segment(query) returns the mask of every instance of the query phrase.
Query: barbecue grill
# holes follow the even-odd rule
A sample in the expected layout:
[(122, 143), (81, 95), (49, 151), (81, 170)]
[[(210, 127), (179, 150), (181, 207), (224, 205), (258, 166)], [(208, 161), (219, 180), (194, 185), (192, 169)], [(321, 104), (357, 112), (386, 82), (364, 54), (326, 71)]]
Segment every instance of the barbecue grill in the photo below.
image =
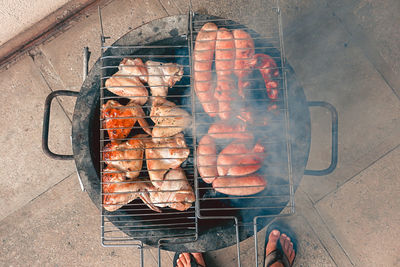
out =
[[(88, 74), (79, 93), (68, 91), (55, 91), (46, 98), (43, 135), (43, 148), (46, 154), (57, 159), (74, 159), (81, 185), (88, 193), (92, 200), (101, 211), (101, 237), (103, 246), (135, 246), (141, 249), (146, 245), (154, 246), (163, 249), (174, 251), (202, 252), (237, 245), (238, 263), (240, 267), (240, 241), (252, 236), (278, 216), (286, 216), (295, 213), (294, 194), (303, 174), (324, 176), (335, 169), (337, 160), (337, 114), (333, 106), (324, 102), (307, 102), (303, 90), (297, 81), (293, 70), (286, 61), (283, 42), (281, 15), (278, 6), (271, 9), (271, 23), (265, 26), (265, 32), (260, 34), (236, 22), (223, 18), (206, 15), (194, 14), (190, 8), (189, 14), (163, 18), (144, 25), (127, 33), (111, 45), (106, 45), (107, 38), (104, 34), (99, 10), (101, 30), (101, 56)], [(170, 88), (167, 99), (192, 115), (192, 126), (184, 130), (185, 139), (191, 153), (182, 165), (187, 177), (195, 192), (196, 200), (187, 211), (179, 211), (169, 208), (162, 208), (162, 213), (157, 213), (151, 210), (140, 200), (136, 200), (111, 213), (102, 207), (102, 198), (103, 194), (101, 178), (104, 172), (105, 163), (102, 157), (103, 148), (110, 140), (100, 117), (100, 111), (103, 104), (110, 99), (116, 100), (123, 104), (127, 103), (127, 98), (114, 95), (105, 88), (104, 84), (118, 69), (119, 62), (126, 57), (157, 61), (178, 63), (185, 69), (182, 79)], [(246, 30), (254, 40), (256, 52), (268, 54), (276, 61), (279, 72), (278, 82), (279, 98), (272, 101), (267, 96), (263, 79), (259, 73), (254, 73), (248, 78), (250, 85), (246, 90), (246, 105), (254, 108), (257, 119), (268, 117), (267, 125), (256, 125), (251, 130), (267, 149), (267, 155), (260, 173), (267, 178), (267, 188), (260, 193), (248, 196), (234, 196), (218, 193), (208, 184), (204, 183), (198, 174), (196, 166), (196, 151), (199, 139), (206, 133), (208, 128), (214, 121), (203, 110), (193, 89), (193, 64), (192, 55), (197, 33), (206, 22), (212, 22), (221, 28)], [(59, 95), (78, 96), (74, 112), (72, 134), (72, 143), (74, 155), (56, 155), (47, 147), (50, 105), (53, 98)], [(305, 170), (309, 152), (311, 136), (309, 106), (317, 106), (326, 108), (332, 113), (332, 158), (330, 166), (324, 170)], [(145, 104), (143, 108), (146, 114), (145, 119), (149, 119), (150, 104)], [(142, 165), (141, 177), (147, 177), (146, 163)], [(140, 126), (134, 126), (132, 131), (136, 133), (140, 132)], [(125, 140), (132, 139), (134, 134), (130, 134)], [(86, 60), (83, 68), (88, 68)], [(219, 146), (228, 144), (222, 141)]]

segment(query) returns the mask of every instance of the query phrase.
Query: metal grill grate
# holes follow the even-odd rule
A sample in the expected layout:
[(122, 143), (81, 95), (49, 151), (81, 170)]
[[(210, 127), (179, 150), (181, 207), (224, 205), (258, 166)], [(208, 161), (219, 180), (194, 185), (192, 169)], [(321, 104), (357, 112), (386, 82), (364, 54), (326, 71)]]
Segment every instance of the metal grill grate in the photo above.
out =
[[(282, 35), (281, 15), (278, 7), (274, 7), (269, 15), (271, 23), (262, 26), (264, 32), (260, 35), (240, 24), (227, 19), (209, 19), (205, 16), (195, 15), (190, 5), (188, 20), (188, 30), (186, 34), (172, 37), (176, 41), (154, 39), (145, 44), (131, 45), (105, 45), (107, 37), (104, 36), (100, 10), (101, 38), (101, 62), (100, 115), (109, 107), (122, 114), (116, 117), (100, 117), (100, 172), (102, 179), (102, 198), (143, 198), (116, 204), (111, 204), (103, 200), (103, 205), (107, 204), (101, 213), (102, 245), (107, 246), (134, 246), (141, 248), (148, 243), (161, 247), (165, 243), (176, 243), (195, 242), (200, 234), (199, 225), (224, 223), (228, 220), (232, 221), (235, 228), (238, 254), (238, 263), (240, 267), (240, 232), (242, 228), (249, 228), (257, 234), (260, 219), (264, 218), (289, 215), (294, 212), (294, 194), (292, 172), (287, 85), (286, 81), (285, 58)], [(266, 188), (257, 194), (243, 195), (222, 194), (217, 191), (256, 188), (260, 186), (245, 185), (235, 186), (228, 185), (220, 186), (205, 183), (202, 178), (214, 178), (199, 175), (197, 157), (200, 140), (207, 135), (211, 126), (220, 121), (218, 112), (205, 112), (195, 90), (196, 61), (192, 60), (198, 34), (203, 25), (210, 22), (215, 23), (219, 28), (223, 27), (230, 31), (239, 29), (249, 34), (255, 45), (255, 54), (268, 54), (277, 66), (262, 66), (240, 81), (248, 84), (244, 91), (244, 99), (232, 99), (228, 101), (234, 110), (234, 117), (242, 111), (251, 111), (253, 122), (241, 116), (233, 121), (245, 127), (254, 137), (251, 141), (253, 146), (256, 142), (266, 150), (266, 157), (261, 162), (262, 167), (256, 172), (267, 180)], [(165, 84), (154, 85), (144, 82), (138, 84), (106, 86), (106, 81), (111, 78), (122, 79), (141, 79), (141, 75), (135, 73), (117, 72), (121, 69), (140, 66), (130, 63), (119, 66), (125, 58), (139, 58), (145, 63), (149, 60), (158, 62), (179, 64), (183, 70), (182, 77), (168, 91), (167, 100), (175, 104), (175, 107), (185, 111), (190, 115), (191, 125), (182, 131), (186, 145), (180, 146), (168, 145), (164, 139), (156, 148), (155, 142), (162, 139), (146, 136), (146, 127), (138, 124), (126, 126), (119, 122), (129, 119), (148, 121), (150, 130), (169, 130), (180, 127), (155, 125), (150, 122), (159, 119), (168, 119), (179, 118), (183, 115), (167, 115), (151, 114), (152, 107), (161, 99), (151, 94), (147, 96), (139, 95), (122, 96), (111, 93), (110, 88), (115, 92), (144, 86), (156, 88), (165, 86)], [(166, 149), (189, 150), (188, 156), (183, 158), (180, 166), (187, 179), (155, 180), (150, 178), (148, 162), (158, 162), (177, 159), (176, 157), (146, 158), (151, 150), (168, 150)], [(166, 190), (154, 186), (158, 183), (168, 183), (175, 184), (186, 180), (193, 189), (195, 200), (188, 209), (181, 211), (164, 206), (161, 213), (153, 211), (142, 202), (152, 205), (176, 204), (175, 200), (163, 198), (164, 194), (173, 193), (188, 193), (189, 188)], [(261, 72), (266, 69), (275, 70), (277, 75), (270, 80), (278, 86), (272, 88), (278, 92), (273, 98), (266, 92), (266, 86)], [(249, 139), (215, 138), (217, 154), (233, 142), (249, 145)], [(144, 162), (140, 170), (124, 169), (109, 166), (127, 163), (134, 165), (139, 162)], [(110, 158), (109, 153), (134, 153), (145, 154), (141, 157), (115, 156)], [(214, 83), (217, 76), (214, 58), (211, 71)], [(219, 164), (205, 166), (209, 168), (225, 167), (229, 169), (232, 165)], [(130, 100), (139, 102), (144, 98), (149, 100), (133, 108)], [(171, 172), (170, 168), (152, 168), (153, 173), (164, 171)], [(120, 146), (126, 142), (138, 143), (138, 146)], [(230, 179), (231, 175), (218, 175), (219, 180)], [(106, 126), (105, 121), (115, 122), (117, 126)], [(130, 134), (121, 137), (116, 136), (124, 130)], [(147, 79), (161, 75), (146, 74)], [(122, 188), (108, 190), (107, 185)], [(179, 38), (184, 45), (174, 45)], [(244, 70), (234, 67), (231, 72)], [(218, 134), (229, 134), (233, 133), (223, 131)], [(108, 210), (119, 207), (115, 212)]]
[[(159, 158), (153, 156), (150, 160), (144, 161), (142, 157), (133, 158), (129, 155), (121, 155), (125, 153), (141, 153), (145, 155), (150, 150), (155, 154), (164, 153), (168, 150), (188, 150), (188, 154), (180, 165), (187, 179), (174, 179), (162, 182), (172, 184), (187, 181), (193, 189), (194, 180), (193, 137), (192, 128), (187, 128), (183, 132), (186, 145), (178, 146), (162, 143), (157, 145), (152, 142), (150, 137), (145, 135), (143, 128), (137, 123), (133, 126), (123, 127), (118, 121), (143, 119), (150, 123), (151, 119), (150, 114), (152, 104), (157, 98), (149, 94), (147, 103), (138, 106), (145, 112), (141, 114), (134, 114), (126, 115), (124, 111), (130, 111), (129, 100), (140, 100), (144, 96), (122, 96), (111, 93), (105, 85), (106, 81), (112, 77), (117, 79), (136, 78), (137, 74), (116, 74), (120, 62), (125, 58), (140, 58), (145, 62), (149, 61), (178, 63), (183, 70), (182, 78), (169, 91), (167, 99), (181, 109), (186, 110), (191, 114), (192, 100), (190, 85), (190, 60), (187, 41), (185, 41), (186, 45), (166, 45), (167, 41), (155, 43), (148, 45), (119, 45), (105, 46), (106, 37), (102, 34), (101, 63), (100, 114), (104, 113), (110, 105), (117, 112), (122, 112), (121, 116), (111, 118), (101, 117), (100, 122), (100, 171), (102, 179), (102, 198), (107, 197), (114, 198), (136, 194), (138, 196), (148, 195), (151, 198), (146, 200), (151, 205), (162, 205), (175, 204), (177, 201), (169, 200), (165, 201), (165, 194), (172, 193), (181, 193), (186, 190), (172, 189), (160, 190), (154, 187), (150, 181), (147, 162), (156, 162), (171, 159), (180, 159), (179, 157)], [(107, 246), (136, 246), (141, 248), (145, 239), (156, 245), (165, 242), (188, 242), (196, 239), (197, 231), (197, 222), (194, 205), (184, 211), (180, 211), (167, 207), (162, 208), (162, 212), (153, 212), (140, 199), (125, 204), (115, 211), (102, 210), (102, 245)], [(138, 161), (143, 162), (143, 167), (139, 170), (109, 169), (110, 165), (129, 163), (134, 164)], [(126, 146), (122, 148), (117, 146), (111, 146), (111, 142), (120, 145), (128, 142), (146, 143), (144, 147)], [(140, 85), (112, 85), (115, 90), (139, 88)], [(110, 135), (111, 130), (118, 135), (124, 130), (130, 132), (128, 136), (120, 138)], [(125, 187), (117, 192), (109, 192), (115, 189), (107, 190), (107, 186)], [(157, 167), (151, 167), (153, 173), (171, 170)], [(105, 125), (105, 121), (116, 123), (116, 127), (109, 127)], [(108, 204), (108, 209), (118, 208), (120, 204)], [(159, 116), (155, 115), (151, 118), (173, 118), (177, 116)], [(121, 153), (120, 157), (107, 156), (107, 153)], [(149, 125), (151, 130), (164, 128), (161, 126)], [(153, 84), (153, 89), (162, 88), (164, 84)], [(137, 178), (126, 178), (130, 175), (139, 174)], [(118, 182), (106, 180), (107, 177), (117, 179)], [(176, 36), (182, 40), (186, 40), (186, 36)], [(149, 74), (149, 78), (158, 76)], [(127, 64), (127, 68), (135, 66)], [(173, 139), (167, 139), (172, 143)]]
[[(225, 28), (231, 31), (239, 29), (248, 33), (251, 37), (240, 39), (245, 41), (250, 39), (254, 41), (256, 54), (260, 53), (268, 55), (275, 61), (277, 66), (273, 68), (279, 71), (279, 75), (272, 80), (277, 82), (278, 97), (272, 101), (266, 91), (266, 87), (259, 75), (250, 75), (244, 80), (250, 82), (250, 86), (245, 89), (246, 99), (226, 100), (234, 107), (239, 101), (244, 107), (249, 107), (253, 110), (254, 120), (251, 131), (258, 143), (265, 147), (267, 155), (259, 172), (267, 181), (266, 189), (257, 194), (241, 196), (218, 193), (214, 185), (204, 183), (196, 169), (197, 176), (195, 180), (197, 217), (202, 221), (209, 221), (213, 223), (221, 222), (226, 224), (230, 220), (235, 228), (238, 260), (238, 266), (240, 266), (240, 232), (245, 228), (253, 228), (253, 234), (259, 231), (269, 220), (262, 221), (266, 218), (290, 215), (294, 213), (294, 193), (292, 171), (288, 99), (285, 63), (285, 57), (282, 33), (282, 27), (280, 10), (277, 6), (268, 14), (270, 23), (262, 24), (262, 34), (257, 33), (240, 24), (227, 19), (206, 19), (202, 16), (193, 14), (191, 18), (191, 51), (195, 50), (198, 35), (205, 23), (213, 23), (218, 26), (218, 30)], [(197, 97), (194, 115), (197, 141), (196, 149), (199, 149), (199, 140), (208, 134), (211, 125), (219, 122), (218, 116), (210, 120), (209, 115), (213, 112), (205, 113)], [(227, 175), (218, 179), (226, 179), (229, 183), (225, 183), (218, 189), (238, 189), (242, 190), (258, 186), (231, 185), (231, 176)], [(218, 140), (217, 146), (217, 154), (232, 142), (235, 138)], [(214, 58), (212, 68), (213, 78), (218, 77), (215, 64), (218, 60)], [(258, 265), (257, 238), (255, 234), (256, 265)], [(218, 164), (204, 165), (208, 168), (220, 166), (219, 161)], [(232, 72), (243, 70), (237, 68), (235, 63)], [(263, 118), (268, 118), (266, 125), (262, 125)], [(197, 63), (195, 58), (192, 66), (196, 73), (196, 69), (193, 65)], [(203, 174), (203, 178), (213, 178)], [(247, 145), (248, 141), (239, 141)], [(220, 51), (228, 51), (223, 47)], [(224, 165), (228, 168), (233, 166)]]

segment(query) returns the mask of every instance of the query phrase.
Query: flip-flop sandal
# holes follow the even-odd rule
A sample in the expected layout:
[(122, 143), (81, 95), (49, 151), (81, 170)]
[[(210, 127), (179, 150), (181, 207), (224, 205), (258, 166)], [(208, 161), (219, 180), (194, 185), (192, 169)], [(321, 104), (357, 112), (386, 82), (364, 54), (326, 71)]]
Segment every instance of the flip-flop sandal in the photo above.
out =
[[(266, 250), (266, 244), (267, 246), (269, 236), (273, 229), (274, 230), (279, 230), (281, 234), (286, 234), (289, 238), (290, 236), (291, 241), (293, 244), (293, 249), (295, 252), (295, 258), (297, 254), (297, 240), (296, 236), (289, 226), (282, 221), (283, 220), (278, 220), (271, 224), (268, 228), (266, 234), (266, 239), (264, 249), (264, 253)], [(280, 262), (282, 263), (284, 267), (289, 267), (293, 266), (294, 260), (293, 261), (292, 266), (289, 261), (289, 260), (285, 254), (284, 253), (279, 240), (278, 238), (277, 245), (277, 249), (268, 254), (264, 259), (264, 265), (262, 266), (266, 267), (270, 266), (274, 263), (276, 262)]]
[[(190, 260), (191, 265), (189, 266), (194, 267), (205, 267), (201, 265), (196, 262), (196, 260), (191, 253), (189, 253), (191, 262)], [(176, 252), (174, 256), (173, 263), (173, 267), (176, 267), (177, 265), (177, 260), (179, 259), (179, 255), (183, 253), (184, 252)]]

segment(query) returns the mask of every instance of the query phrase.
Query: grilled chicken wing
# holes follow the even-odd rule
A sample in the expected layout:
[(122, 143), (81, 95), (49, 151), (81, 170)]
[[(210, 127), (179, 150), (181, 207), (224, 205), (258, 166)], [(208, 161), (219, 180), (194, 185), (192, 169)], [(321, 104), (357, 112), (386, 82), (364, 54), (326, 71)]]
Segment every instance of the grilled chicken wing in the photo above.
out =
[(154, 100), (150, 115), (151, 118), (155, 124), (153, 128), (152, 135), (156, 139), (160, 137), (169, 137), (174, 135), (182, 131), (191, 124), (191, 118), (190, 114), (186, 111), (178, 107), (173, 103), (161, 97), (154, 98)]
[(131, 139), (125, 142), (121, 143), (117, 143), (113, 142), (109, 143), (104, 147), (103, 152), (103, 159), (108, 165), (108, 166), (116, 168), (120, 171), (125, 172), (126, 177), (131, 179), (139, 176), (142, 168), (143, 159), (145, 147), (144, 143), (144, 139), (149, 136), (140, 134), (135, 136)]
[(110, 211), (114, 211), (118, 209), (132, 201), (137, 198), (141, 198), (143, 202), (153, 210), (158, 212), (162, 211), (151, 203), (153, 202), (150, 194), (156, 190), (150, 181), (131, 180), (127, 180), (124, 175), (117, 169), (112, 167), (108, 167), (103, 170), (102, 182), (103, 200), (103, 206), (106, 210)]
[(190, 152), (186, 144), (183, 134), (179, 133), (173, 137), (167, 138), (163, 138), (156, 143), (151, 140), (149, 140), (145, 143), (146, 147), (146, 159), (147, 167), (149, 174), (150, 178), (154, 185), (158, 188), (162, 186), (162, 182), (164, 179), (165, 173), (170, 169), (174, 169), (179, 167), (188, 157)]
[(180, 81), (182, 77), (183, 73), (183, 67), (175, 63), (165, 63), (153, 61), (147, 61), (145, 64), (147, 68), (148, 73), (148, 77), (147, 82), (150, 88), (153, 97), (166, 97), (168, 93), (168, 88), (174, 86), (176, 82)]
[(119, 66), (119, 71), (114, 74), (113, 76), (106, 80), (105, 85), (109, 91), (117, 95), (129, 98), (135, 103), (139, 105), (143, 105), (147, 102), (148, 98), (148, 91), (143, 84), (148, 81), (148, 72), (146, 67), (140, 58), (133, 59), (129, 58), (124, 58), (121, 62)]
[(186, 210), (191, 207), (192, 204), (195, 200), (195, 196), (192, 188), (188, 182), (186, 176), (184, 172), (181, 168), (177, 168), (168, 171), (163, 182), (162, 182), (161, 186), (156, 193), (151, 195), (154, 205), (160, 207), (170, 207), (177, 210), (182, 211)]
[(146, 120), (144, 119), (145, 115), (141, 107), (134, 103), (129, 103), (128, 105), (124, 106), (113, 100), (109, 100), (106, 104), (103, 105), (101, 117), (102, 117), (104, 125), (103, 127), (108, 130), (107, 131), (110, 139), (113, 140), (118, 139), (122, 139), (126, 138), (129, 134), (136, 121), (138, 121), (140, 125), (144, 130), (147, 133), (151, 135), (151, 130)]

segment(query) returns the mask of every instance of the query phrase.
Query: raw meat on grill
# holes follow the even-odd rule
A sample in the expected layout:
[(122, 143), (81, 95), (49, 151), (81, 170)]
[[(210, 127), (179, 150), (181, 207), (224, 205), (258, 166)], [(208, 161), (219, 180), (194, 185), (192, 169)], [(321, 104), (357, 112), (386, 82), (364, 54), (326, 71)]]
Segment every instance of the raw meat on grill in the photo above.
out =
[(132, 102), (133, 102), (139, 105), (143, 105), (147, 102), (148, 98), (148, 91), (144, 85), (147, 81), (148, 74), (147, 69), (140, 58), (133, 59), (129, 58), (124, 58), (121, 62), (119, 66), (119, 71), (114, 74), (113, 76), (106, 80), (105, 85), (108, 90), (117, 95), (124, 97), (130, 98)]
[(151, 134), (151, 130), (146, 120), (144, 119), (145, 115), (141, 107), (133, 102), (129, 103), (125, 106), (124, 106), (113, 100), (109, 100), (102, 108), (102, 112), (101, 116), (103, 120), (103, 128), (107, 130), (110, 140), (121, 139), (126, 138), (129, 134), (132, 128), (138, 120), (140, 125), (146, 133)]
[(120, 143), (112, 142), (107, 144), (103, 149), (103, 159), (108, 166), (116, 168), (120, 171), (124, 172), (127, 178), (135, 178), (139, 176), (142, 169), (145, 148), (144, 139), (149, 136), (142, 134), (140, 134), (135, 136), (131, 139), (125, 142)]
[(152, 97), (166, 97), (168, 93), (168, 88), (173, 87), (175, 83), (181, 80), (183, 73), (183, 67), (178, 64), (174, 63), (165, 63), (153, 61), (148, 60), (145, 64), (147, 68), (148, 75), (147, 82), (150, 88)]
[(182, 133), (180, 133), (172, 137), (166, 138), (160, 138), (157, 143), (150, 139), (145, 142), (146, 150), (145, 154), (146, 158), (147, 167), (151, 181), (158, 188), (160, 188), (165, 175), (169, 169), (173, 169), (177, 168), (186, 160), (189, 155), (190, 151), (186, 144), (185, 139)]
[(178, 107), (173, 103), (161, 97), (155, 97), (151, 110), (150, 117), (155, 124), (153, 128), (152, 135), (156, 141), (160, 137), (169, 137), (174, 135), (182, 131), (191, 124), (191, 116), (188, 112), (183, 109)]

